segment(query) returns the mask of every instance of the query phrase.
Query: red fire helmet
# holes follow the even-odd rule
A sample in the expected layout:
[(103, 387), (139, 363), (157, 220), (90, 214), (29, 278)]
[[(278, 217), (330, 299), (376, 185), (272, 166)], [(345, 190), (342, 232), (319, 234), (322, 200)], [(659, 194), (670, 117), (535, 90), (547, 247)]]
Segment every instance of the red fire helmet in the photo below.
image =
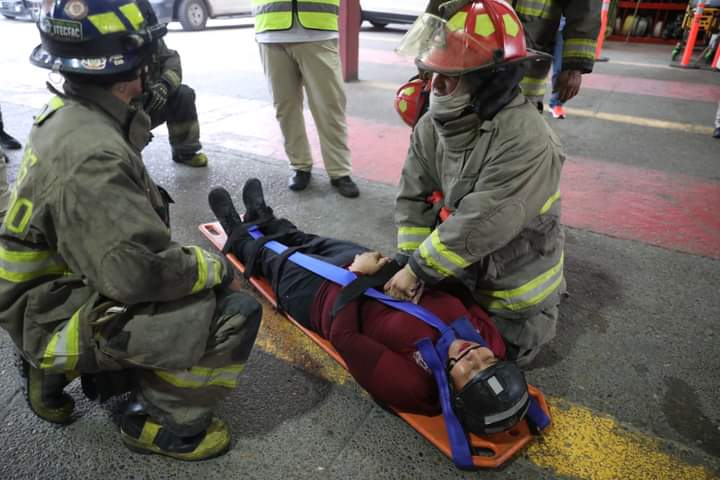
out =
[(503, 0), (479, 0), (470, 3), (455, 13), (447, 20), (430, 14), (424, 14), (418, 19), (404, 37), (397, 51), (402, 54), (415, 56), (415, 63), (421, 70), (456, 76), (483, 69), (489, 69), (505, 63), (535, 60), (548, 57), (544, 54), (527, 49), (523, 26), (512, 7)]

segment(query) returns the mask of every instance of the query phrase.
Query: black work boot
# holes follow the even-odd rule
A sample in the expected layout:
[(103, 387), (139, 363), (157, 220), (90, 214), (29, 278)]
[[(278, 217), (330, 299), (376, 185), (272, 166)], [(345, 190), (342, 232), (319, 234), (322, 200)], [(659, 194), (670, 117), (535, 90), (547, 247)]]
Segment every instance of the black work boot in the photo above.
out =
[(311, 177), (311, 171), (304, 171), (296, 170), (290, 178), (288, 182), (288, 189), (295, 191), (301, 191), (305, 189), (308, 185), (310, 181)]
[(350, 176), (342, 176), (344, 177), (332, 178), (331, 181), (331, 185), (336, 188), (341, 195), (348, 198), (354, 198), (359, 196), (359, 191), (358, 187), (354, 181), (352, 180)]
[(241, 224), (242, 220), (234, 206), (231, 196), (227, 190), (221, 187), (216, 187), (210, 191), (208, 198), (209, 206), (228, 236), (229, 236), (233, 228)]
[(1, 123), (0, 126), (0, 146), (10, 150), (16, 150), (22, 147), (21, 143), (16, 139), (3, 130)]
[(273, 214), (273, 210), (265, 203), (262, 187), (260, 180), (256, 178), (252, 178), (247, 180), (243, 188), (242, 195), (243, 200), (246, 210), (245, 221), (249, 222), (253, 222), (257, 220), (264, 220), (272, 218)]
[(720, 139), (720, 127), (719, 127), (714, 130), (713, 138)]
[(21, 386), (25, 398), (32, 411), (41, 418), (49, 422), (59, 424), (69, 424), (72, 420), (72, 414), (74, 407), (74, 400), (62, 390), (75, 377), (64, 373), (56, 374), (48, 374), (41, 369), (36, 368), (29, 364), (19, 353), (15, 351), (15, 361), (21, 377)]
[(217, 417), (213, 417), (210, 425), (206, 430), (198, 434), (185, 437), (174, 434), (151, 418), (143, 409), (139, 403), (135, 402), (130, 404), (122, 419), (120, 431), (121, 438), (126, 447), (137, 453), (148, 454), (158, 454), (186, 461), (199, 461), (214, 458), (224, 453), (230, 445), (231, 436), (227, 425)]

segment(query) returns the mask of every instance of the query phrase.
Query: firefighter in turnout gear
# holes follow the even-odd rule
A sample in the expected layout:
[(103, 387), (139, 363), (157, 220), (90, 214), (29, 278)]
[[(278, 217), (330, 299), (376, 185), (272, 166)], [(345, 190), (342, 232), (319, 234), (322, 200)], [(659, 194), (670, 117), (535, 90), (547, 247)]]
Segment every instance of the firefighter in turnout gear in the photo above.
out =
[[(151, 119), (153, 129), (166, 122), (169, 135), (169, 140), (172, 150), (172, 157), (175, 162), (195, 167), (205, 167), (208, 162), (207, 156), (201, 152), (200, 134), (195, 93), (193, 89), (182, 83), (181, 59), (177, 51), (168, 48), (163, 39), (158, 39), (149, 66), (148, 82), (144, 107)], [(157, 18), (148, 0), (138, 0), (137, 4), (146, 18), (150, 18), (152, 23), (157, 23)]]
[(408, 262), (385, 286), (388, 293), (400, 299), (413, 299), (424, 283), (461, 282), (492, 316), (508, 345), (509, 356), (526, 365), (555, 334), (560, 296), (564, 292), (563, 259), (564, 236), (560, 223), (559, 180), (564, 157), (559, 141), (533, 104), (520, 92), (519, 83), (528, 65), (545, 60), (548, 56), (527, 49), (521, 22), (507, 3), (497, 0), (484, 0), (441, 11), (442, 17), (426, 14), (420, 17), (402, 40), (398, 52), (414, 55), (419, 70), (434, 72), (429, 111), (416, 124), (402, 175), (395, 210), (399, 252)]
[(230, 444), (228, 425), (213, 415), (214, 406), (236, 387), (260, 326), (261, 306), (249, 295), (228, 290), (232, 270), (221, 257), (195, 246), (180, 246), (171, 240), (168, 212), (169, 196), (150, 179), (140, 153), (150, 138), (150, 118), (134, 99), (142, 96), (147, 63), (166, 28), (148, 20), (134, 0), (60, 0), (44, 4), (38, 25), (42, 42), (31, 54), (31, 63), (58, 72), (65, 78), (62, 92), (52, 89), (55, 94), (35, 118), (0, 231), (0, 324), (16, 344), (24, 391), (31, 409), (44, 420), (61, 424), (73, 421), (73, 401), (63, 388), (80, 375), (86, 396), (101, 399), (132, 391), (131, 402), (121, 421), (121, 439), (130, 449), (188, 460), (201, 460), (222, 454)]
[[(583, 74), (592, 73), (595, 59), (596, 42), (600, 27), (600, 12), (602, 2), (597, 0), (513, 0), (512, 4), (524, 26), (526, 39), (528, 47), (550, 54), (554, 52), (555, 40), (562, 15), (566, 18), (563, 34), (562, 68), (553, 87), (553, 91), (558, 93), (560, 102), (565, 102), (576, 96), (580, 88)], [(548, 81), (548, 75), (552, 66), (552, 60), (534, 63), (520, 84), (524, 95), (542, 111), (543, 99)]]

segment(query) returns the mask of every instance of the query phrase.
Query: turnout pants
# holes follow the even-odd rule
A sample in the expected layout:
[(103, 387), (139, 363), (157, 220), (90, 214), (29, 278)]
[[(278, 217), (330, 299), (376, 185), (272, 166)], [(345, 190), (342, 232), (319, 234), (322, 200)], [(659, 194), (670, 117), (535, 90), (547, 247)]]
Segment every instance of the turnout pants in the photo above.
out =
[(325, 169), (332, 179), (351, 174), (350, 152), (347, 143), (347, 129), (345, 113), (346, 99), (340, 71), (340, 64), (337, 39), (324, 41), (293, 43), (260, 43), (259, 48), (263, 66), (275, 107), (276, 114), (284, 139), (284, 147), (293, 170), (310, 171), (313, 164), (303, 113), (303, 85), (308, 96), (309, 106), (318, 132)]
[[(258, 251), (258, 241), (254, 240), (248, 235), (244, 235), (231, 246), (232, 252), (249, 268), (248, 262), (254, 258), (255, 274), (263, 277), (272, 285), (277, 285), (276, 293), (279, 306), (305, 327), (314, 330), (310, 316), (316, 293), (325, 280), (306, 269), (286, 259), (267, 248)], [(345, 266), (351, 264), (355, 255), (369, 250), (354, 243), (305, 233), (295, 229), (294, 225), (288, 221), (275, 219), (260, 229), (266, 235), (271, 235), (281, 230), (290, 231), (277, 240), (291, 248), (303, 246), (307, 247), (299, 251), (338, 266)]]
[(202, 146), (199, 139), (200, 135), (198, 117), (195, 100), (196, 98), (194, 90), (185, 84), (181, 84), (168, 98), (167, 103), (160, 109), (150, 113), (153, 129), (163, 123), (167, 123), (169, 139), (174, 159), (184, 157), (191, 157), (200, 150)]
[(248, 358), (261, 321), (261, 307), (250, 294), (223, 290), (207, 290), (170, 302), (143, 304), (127, 307), (105, 299), (87, 287), (74, 289), (59, 280), (52, 287), (59, 295), (67, 293), (70, 303), (75, 295), (90, 296), (70, 320), (45, 324), (53, 315), (50, 311), (25, 325), (25, 329), (48, 329), (53, 332), (47, 345), (34, 352), (24, 345), (25, 356), (48, 375), (61, 374), (73, 379), (78, 374), (83, 375), (83, 387), (87, 395), (89, 390), (103, 398), (133, 390), (149, 414), (171, 432), (183, 436), (197, 435), (209, 426), (214, 406), (238, 385), (239, 377)]

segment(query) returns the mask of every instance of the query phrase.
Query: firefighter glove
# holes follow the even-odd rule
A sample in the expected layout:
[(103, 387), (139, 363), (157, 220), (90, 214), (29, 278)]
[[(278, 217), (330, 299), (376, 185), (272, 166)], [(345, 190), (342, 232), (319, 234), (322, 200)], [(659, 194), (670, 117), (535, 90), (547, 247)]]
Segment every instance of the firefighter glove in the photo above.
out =
[(145, 108), (146, 112), (151, 113), (161, 109), (166, 105), (168, 99), (169, 91), (168, 87), (164, 82), (160, 81), (151, 85), (149, 89), (149, 97), (146, 103)]

